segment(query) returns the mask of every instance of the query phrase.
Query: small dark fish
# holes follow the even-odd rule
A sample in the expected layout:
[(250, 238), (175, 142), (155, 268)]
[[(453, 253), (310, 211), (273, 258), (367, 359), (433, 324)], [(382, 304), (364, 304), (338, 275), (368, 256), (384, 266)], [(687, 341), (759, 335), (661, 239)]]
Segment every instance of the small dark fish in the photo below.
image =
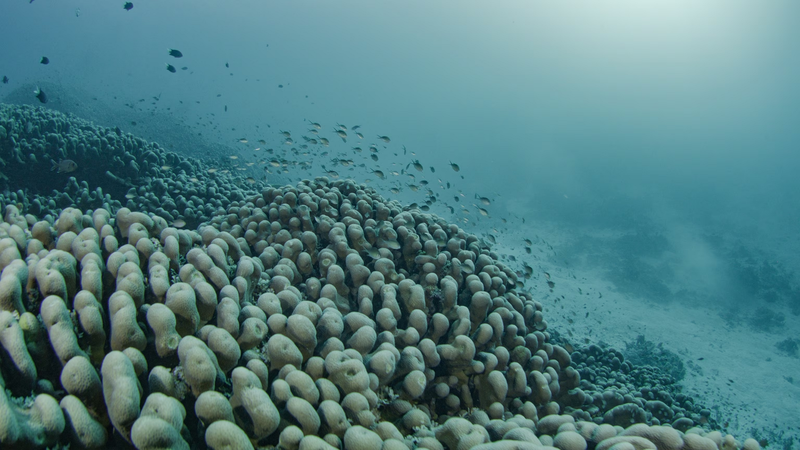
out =
[(391, 140), (390, 139), (388, 136), (378, 136), (378, 139), (382, 140), (386, 143), (390, 143)]
[(183, 70), (188, 70), (188, 67), (186, 66), (184, 66), (180, 69)]
[(435, 169), (432, 165), (430, 168), (430, 169), (432, 173), (435, 173)]
[(42, 89), (38, 87), (36, 91), (34, 91), (35, 96), (41, 103), (45, 104), (48, 100), (46, 95)]
[(487, 206), (491, 204), (491, 200), (486, 197), (481, 197), (476, 194), (475, 193), (475, 198), (480, 200), (480, 202)]
[(169, 64), (166, 64), (166, 70), (167, 70), (172, 73), (176, 73), (176, 68), (173, 66)]
[(229, 64), (227, 61), (225, 64), (226, 69), (227, 68), (229, 68)]
[(67, 159), (63, 159), (57, 163), (53, 160), (51, 160), (52, 165), (51, 167), (51, 171), (57, 169), (57, 173), (67, 173), (74, 172), (78, 166), (76, 162), (72, 160)]
[(50, 62), (48, 57), (44, 56), (43, 56), (40, 61), (41, 64), (46, 65)]
[(370, 155), (372, 160), (377, 162), (378, 161), (378, 157), (377, 154), (372, 154)]
[(452, 162), (450, 162), (450, 165), (452, 169), (456, 172), (458, 172), (460, 171), (460, 167), (456, 164)]
[(183, 56), (182, 52), (176, 49), (169, 49), (168, 51), (169, 55), (175, 57), (175, 58), (179, 58), (183, 57)]
[(8, 84), (9, 82), (9, 78), (7, 76), (3, 76), (2, 80), (3, 84)]
[(127, 11), (129, 11), (134, 8), (132, 7), (134, 6), (132, 2), (129, 1), (124, 3), (123, 8)]
[(284, 85), (280, 84), (279, 83), (278, 88), (283, 88), (283, 86)]

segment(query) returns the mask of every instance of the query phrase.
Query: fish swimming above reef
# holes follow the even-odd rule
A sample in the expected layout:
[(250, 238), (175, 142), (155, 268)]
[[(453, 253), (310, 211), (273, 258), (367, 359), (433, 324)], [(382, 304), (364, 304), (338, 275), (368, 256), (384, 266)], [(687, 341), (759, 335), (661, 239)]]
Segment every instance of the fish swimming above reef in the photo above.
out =
[(460, 170), (460, 168), (458, 164), (451, 162), (449, 163), (451, 167), (455, 172), (459, 172)]
[(176, 68), (173, 66), (169, 64), (166, 64), (166, 70), (172, 73), (176, 73)]
[(488, 206), (489, 205), (491, 204), (491, 200), (486, 197), (484, 197), (478, 196), (476, 193), (475, 198), (479, 200), (480, 200), (481, 203)]
[(7, 76), (3, 76), (2, 80), (3, 84), (8, 84), (9, 82), (9, 78)]
[(52, 165), (51, 167), (51, 171), (57, 169), (57, 173), (70, 173), (75, 171), (78, 166), (76, 162), (72, 160), (68, 159), (62, 159), (57, 163), (53, 160), (51, 160)]
[(50, 62), (48, 57), (44, 56), (43, 56), (40, 61), (40, 64), (46, 65)]
[(42, 89), (37, 87), (37, 91), (34, 91), (35, 96), (41, 103), (45, 104), (48, 100), (46, 95)]
[(123, 8), (127, 11), (129, 11), (134, 8), (132, 7), (134, 6), (132, 2), (129, 1), (124, 3)]
[(326, 169), (325, 166), (321, 166), (327, 175), (335, 179), (336, 178), (340, 177), (339, 176), (338, 172), (331, 170)]
[(391, 141), (391, 139), (387, 136), (378, 136), (378, 138), (386, 143), (390, 143)]
[(180, 58), (184, 56), (183, 55), (182, 52), (176, 49), (168, 49), (168, 54), (176, 58)]

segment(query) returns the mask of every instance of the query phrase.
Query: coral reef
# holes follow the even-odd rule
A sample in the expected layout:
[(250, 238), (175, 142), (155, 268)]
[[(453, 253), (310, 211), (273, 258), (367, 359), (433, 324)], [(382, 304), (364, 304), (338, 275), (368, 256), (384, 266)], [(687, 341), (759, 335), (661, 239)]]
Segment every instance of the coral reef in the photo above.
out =
[[(501, 262), (484, 240), (438, 217), (384, 198), (365, 184), (322, 177), (253, 192), (238, 189), (230, 178), (203, 178), (196, 188), (189, 179), (207, 171), (203, 163), (180, 157), (121, 133), (32, 108), (3, 107), (2, 153), (8, 185), (20, 184), (7, 170), (38, 171), (42, 157), (77, 158), (79, 166), (112, 174), (96, 182), (126, 187), (90, 191), (85, 181), (69, 180), (73, 193), (7, 192), (0, 229), (0, 325), (0, 444), (5, 448), (44, 448), (67, 444), (72, 448), (246, 448), (250, 447), (376, 449), (511, 449), (553, 447), (565, 450), (593, 448), (757, 449), (759, 443), (722, 434), (703, 409), (698, 412), (691, 399), (666, 388), (673, 380), (656, 369), (631, 365), (619, 352), (593, 347), (571, 354), (550, 335), (542, 304), (518, 286), (516, 272)], [(197, 223), (184, 229), (171, 225), (179, 218)], [(157, 170), (166, 163), (183, 168), (181, 172)]]
[(680, 381), (685, 377), (686, 371), (684, 364), (680, 357), (672, 351), (665, 349), (661, 343), (655, 343), (646, 339), (644, 335), (638, 335), (635, 340), (626, 343), (625, 354), (627, 358), (632, 364), (641, 366), (644, 365), (654, 366), (673, 377), (675, 381)]

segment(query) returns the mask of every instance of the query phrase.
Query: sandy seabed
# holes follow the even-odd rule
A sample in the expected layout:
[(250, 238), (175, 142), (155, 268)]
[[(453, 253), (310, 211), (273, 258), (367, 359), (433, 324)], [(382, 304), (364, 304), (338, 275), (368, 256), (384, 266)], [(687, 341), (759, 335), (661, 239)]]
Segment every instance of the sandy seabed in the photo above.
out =
[[(800, 358), (787, 356), (777, 350), (775, 344), (789, 337), (800, 337), (800, 321), (785, 308), (786, 324), (777, 332), (758, 332), (746, 322), (733, 325), (724, 319), (718, 306), (708, 306), (700, 300), (691, 305), (688, 301), (656, 303), (646, 298), (621, 293), (607, 278), (603, 268), (571, 267), (559, 265), (557, 256), (547, 261), (542, 260), (539, 267), (546, 269), (556, 287), (549, 291), (543, 280), (533, 280), (534, 298), (543, 302), (550, 327), (562, 333), (571, 330), (575, 342), (588, 338), (590, 344), (604, 342), (617, 349), (623, 350), (640, 335), (679, 355), (687, 365), (686, 376), (681, 382), (684, 391), (712, 410), (728, 432), (736, 436), (758, 436), (766, 438), (770, 448), (797, 448), (800, 442)], [(574, 239), (561, 228), (538, 224), (531, 227), (544, 240), (551, 243), (557, 253), (560, 244)], [(771, 442), (768, 437), (780, 436), (784, 442)], [(516, 250), (506, 249), (521, 257)]]

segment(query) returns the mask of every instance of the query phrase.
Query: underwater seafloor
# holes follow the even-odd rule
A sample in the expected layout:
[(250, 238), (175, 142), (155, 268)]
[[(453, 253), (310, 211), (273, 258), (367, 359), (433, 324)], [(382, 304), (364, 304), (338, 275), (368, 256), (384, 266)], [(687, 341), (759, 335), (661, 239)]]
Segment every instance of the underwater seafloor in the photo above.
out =
[[(358, 180), (317, 177), (282, 185), (267, 185), (215, 156), (212, 145), (195, 157), (122, 130), (38, 106), (0, 104), (0, 145), (3, 223), (0, 227), (0, 384), (0, 443), (5, 448), (239, 448), (279, 446), (288, 449), (518, 449), (554, 447), (564, 450), (603, 449), (726, 449), (792, 446), (796, 437), (785, 424), (796, 422), (796, 402), (779, 407), (754, 405), (771, 383), (792, 375), (773, 374), (774, 380), (753, 381), (745, 371), (728, 385), (761, 384), (747, 401), (719, 401), (730, 394), (698, 379), (716, 379), (718, 370), (705, 366), (712, 375), (683, 379), (687, 372), (702, 374), (695, 351), (680, 356), (651, 341), (660, 332), (708, 334), (707, 339), (732, 340), (713, 331), (715, 318), (704, 318), (709, 326), (696, 326), (697, 317), (645, 334), (627, 314), (636, 307), (619, 299), (601, 309), (583, 298), (552, 294), (554, 285), (569, 286), (576, 277), (570, 268), (531, 278), (530, 266), (501, 258), (497, 245), (435, 214), (393, 200)], [(549, 317), (562, 324), (565, 306), (579, 310), (568, 318), (570, 325), (592, 327), (601, 338), (594, 342), (572, 339), (568, 329), (548, 326)], [(737, 356), (720, 351), (701, 353), (719, 368)], [(762, 418), (784, 418), (780, 425), (768, 426)], [(76, 163), (73, 168), (52, 165), (66, 159)]]

